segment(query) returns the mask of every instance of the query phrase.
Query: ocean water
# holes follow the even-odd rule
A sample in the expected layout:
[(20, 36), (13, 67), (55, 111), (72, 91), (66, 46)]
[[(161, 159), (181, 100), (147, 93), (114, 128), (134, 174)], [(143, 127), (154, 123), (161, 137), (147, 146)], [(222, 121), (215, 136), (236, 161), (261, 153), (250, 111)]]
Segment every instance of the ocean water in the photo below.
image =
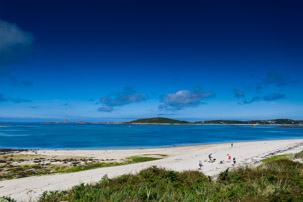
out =
[(119, 149), (142, 148), (169, 147), (187, 145), (248, 141), (265, 140), (290, 139), (298, 139), (303, 138), (303, 129), (289, 128), (277, 128), (277, 126), (258, 126), (254, 127), (250, 126), (206, 125), (198, 125), (194, 126), (190, 125), (52, 125), (30, 124), (18, 124), (16, 125), (8, 125), (0, 126), (0, 148), (47, 149)]

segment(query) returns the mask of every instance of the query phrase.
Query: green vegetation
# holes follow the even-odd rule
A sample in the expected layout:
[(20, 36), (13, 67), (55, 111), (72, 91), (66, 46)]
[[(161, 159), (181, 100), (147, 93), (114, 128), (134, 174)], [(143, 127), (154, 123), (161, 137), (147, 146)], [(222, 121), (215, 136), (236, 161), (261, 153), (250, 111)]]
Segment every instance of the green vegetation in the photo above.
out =
[(275, 156), (262, 160), (262, 162), (269, 162), (281, 159), (291, 159), (289, 160), (293, 159), (294, 155), (295, 154), (282, 154), (284, 155), (279, 155)]
[(294, 155), (294, 158), (299, 159), (303, 159), (303, 151), (300, 152)]
[(169, 171), (155, 167), (148, 168), (135, 175), (123, 175), (117, 178), (109, 179), (106, 175), (99, 183), (86, 185), (82, 184), (74, 187), (70, 190), (64, 191), (60, 191), (44, 192), (39, 200), (40, 202), (75, 201), (303, 201), (303, 164), (296, 162), (290, 160), (288, 155), (281, 155), (274, 159), (266, 160), (263, 164), (255, 168), (243, 167), (230, 171), (227, 169), (219, 175), (216, 181), (211, 178), (197, 171), (189, 171), (181, 172)]
[(0, 202), (16, 202), (16, 200), (15, 200), (10, 197), (0, 197)]
[(137, 163), (142, 162), (151, 161), (161, 159), (161, 158), (148, 157), (134, 156), (129, 158), (128, 157), (129, 162), (133, 163)]
[(34, 158), (41, 157), (45, 157), (45, 155), (33, 154), (15, 154), (10, 156), (13, 157), (15, 161), (17, 161), (23, 159), (23, 160), (26, 159), (30, 159), (36, 157)]
[(30, 160), (36, 158), (42, 158), (47, 156), (35, 154), (1, 154), (0, 152), (0, 160), (6, 160), (4, 161), (9, 160), (15, 162), (21, 161), (25, 161)]
[(167, 118), (159, 117), (155, 117), (153, 118), (140, 119), (129, 122), (128, 123), (152, 123), (169, 124), (185, 124), (190, 122), (177, 120)]
[(167, 157), (169, 155), (161, 154), (143, 154), (143, 156), (154, 156)]
[(123, 165), (136, 163), (157, 160), (162, 158), (149, 157), (145, 156), (141, 157), (142, 156), (131, 156), (133, 157), (126, 158), (124, 161), (120, 162), (90, 162), (73, 166), (71, 165), (58, 165), (54, 164), (54, 165), (41, 166), (40, 164), (28, 165), (11, 166), (4, 165), (0, 166), (0, 180), (4, 180), (31, 176), (38, 175), (44, 175), (58, 173), (66, 173), (82, 171), (92, 169), (106, 167), (118, 166)]
[(134, 156), (126, 159), (125, 161), (121, 162), (110, 162), (106, 163), (104, 162), (88, 163), (83, 165), (79, 165), (74, 167), (71, 167), (57, 168), (54, 173), (65, 173), (82, 171), (97, 168), (108, 167), (117, 166), (135, 163), (157, 160), (161, 159), (161, 158), (143, 157), (138, 156)]

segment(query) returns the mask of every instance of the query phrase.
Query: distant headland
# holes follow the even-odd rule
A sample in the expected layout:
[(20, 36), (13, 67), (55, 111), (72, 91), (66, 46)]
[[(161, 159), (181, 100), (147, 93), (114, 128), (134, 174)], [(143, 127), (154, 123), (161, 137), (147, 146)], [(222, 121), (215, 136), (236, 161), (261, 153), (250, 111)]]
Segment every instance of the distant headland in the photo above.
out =
[(67, 121), (59, 122), (53, 122), (55, 121), (40, 123), (43, 124), (47, 124), (45, 125), (52, 124), (99, 124), (120, 124), (141, 125), (301, 125), (303, 124), (303, 120), (282, 119), (262, 120), (239, 121), (237, 120), (218, 120), (202, 121), (192, 122), (180, 120), (178, 120), (162, 117), (155, 117), (153, 118), (149, 118), (139, 119), (127, 122), (102, 122), (104, 123), (98, 122), (84, 122), (86, 121), (72, 122)]

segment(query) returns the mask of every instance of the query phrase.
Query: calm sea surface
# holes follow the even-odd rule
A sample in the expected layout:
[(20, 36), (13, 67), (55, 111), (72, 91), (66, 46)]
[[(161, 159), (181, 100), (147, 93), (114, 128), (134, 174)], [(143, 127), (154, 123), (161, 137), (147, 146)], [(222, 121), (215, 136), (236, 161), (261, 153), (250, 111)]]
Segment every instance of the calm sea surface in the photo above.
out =
[(303, 138), (303, 129), (283, 128), (277, 128), (277, 126), (214, 126), (166, 125), (75, 125), (51, 125), (29, 124), (12, 125), (0, 126), (0, 148), (14, 148), (37, 149), (115, 149), (168, 147), (186, 145), (191, 145), (215, 143), (233, 142), (263, 140), (290, 139)]

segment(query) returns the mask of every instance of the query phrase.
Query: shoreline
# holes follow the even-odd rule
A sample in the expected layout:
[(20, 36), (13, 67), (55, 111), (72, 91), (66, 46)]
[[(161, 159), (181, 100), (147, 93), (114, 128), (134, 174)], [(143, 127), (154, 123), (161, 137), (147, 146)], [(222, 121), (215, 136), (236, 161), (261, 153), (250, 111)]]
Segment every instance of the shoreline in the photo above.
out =
[(85, 148), (75, 148), (77, 149), (71, 148), (73, 149), (67, 148), (1, 148), (0, 146), (0, 152), (3, 151), (20, 151), (18, 152), (27, 151), (120, 151), (139, 150), (137, 151), (144, 150), (162, 149), (179, 148), (188, 148), (206, 146), (218, 145), (222, 144), (241, 143), (261, 142), (262, 141), (273, 141), (294, 140), (303, 140), (303, 137), (302, 139), (294, 138), (289, 139), (285, 139), (281, 138), (283, 139), (262, 139), (258, 140), (232, 141), (209, 143), (201, 144), (203, 143), (191, 144), (178, 144), (167, 146), (169, 145), (161, 146), (150, 147), (128, 148), (124, 147), (120, 148), (111, 147), (107, 148), (91, 148), (93, 149)]
[[(125, 156), (128, 157), (132, 155), (142, 155), (156, 153), (160, 151), (165, 153), (168, 151), (172, 151), (173, 149), (176, 153), (177, 151), (203, 149), (214, 147), (221, 146), (230, 146), (231, 143), (234, 143), (234, 145), (239, 144), (244, 144), (249, 143), (249, 144), (262, 142), (283, 141), (303, 141), (303, 139), (277, 139), (273, 140), (256, 140), (248, 141), (230, 142), (212, 143), (192, 145), (179, 146), (173, 147), (174, 146), (168, 147), (143, 148), (135, 149), (131, 149), (133, 148), (127, 149), (39, 149), (35, 150), (21, 151), (21, 154), (24, 153), (28, 154), (28, 152), (34, 152), (35, 154), (46, 155), (52, 155), (83, 156), (89, 155), (93, 156), (102, 155), (110, 153), (110, 154), (121, 153), (121, 156)], [(173, 155), (168, 155), (171, 156), (175, 156)]]

